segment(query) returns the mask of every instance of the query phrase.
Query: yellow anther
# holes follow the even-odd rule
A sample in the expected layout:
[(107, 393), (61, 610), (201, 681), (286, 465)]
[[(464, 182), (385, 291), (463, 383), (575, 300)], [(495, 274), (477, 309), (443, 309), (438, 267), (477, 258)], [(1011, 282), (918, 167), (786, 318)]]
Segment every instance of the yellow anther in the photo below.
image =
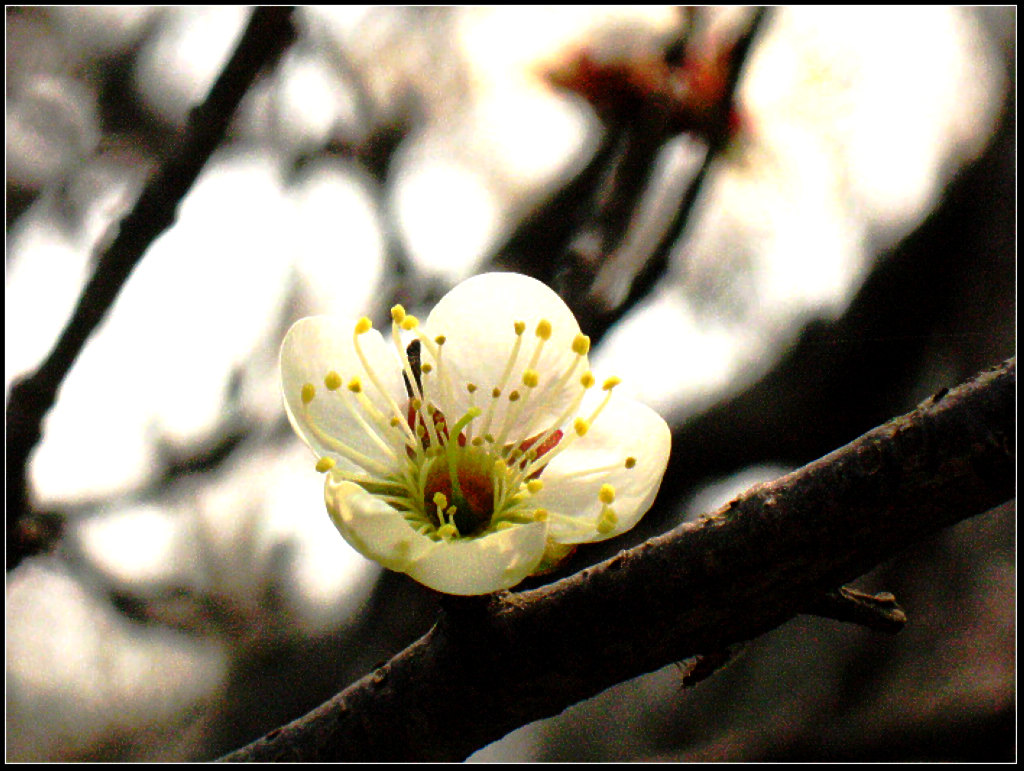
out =
[(602, 386), (602, 390), (609, 391), (621, 383), (621, 379), (617, 377), (613, 376), (607, 379)]
[(514, 326), (515, 334), (518, 336), (523, 334), (525, 330), (526, 326), (524, 322), (520, 321), (515, 321)]
[(323, 473), (328, 471), (336, 465), (336, 461), (332, 458), (324, 456), (317, 461), (315, 468), (317, 472)]
[(437, 507), (439, 511), (444, 511), (448, 506), (448, 502), (446, 497), (443, 492), (437, 491), (434, 495), (432, 500)]
[(552, 323), (546, 319), (542, 319), (538, 324), (536, 330), (536, 336), (544, 340), (548, 340), (552, 333)]
[(595, 379), (591, 371), (587, 371), (581, 376), (580, 381), (581, 385), (586, 389), (591, 388), (595, 383)]
[(421, 366), (421, 372), (424, 374), (430, 373), (433, 369), (433, 366), (428, 362), (424, 362)]
[(617, 524), (618, 520), (614, 511), (610, 506), (605, 506), (598, 518), (596, 525), (597, 531), (602, 534), (606, 534), (612, 531)]
[(482, 445), (484, 441), (483, 437), (477, 436), (472, 439), (471, 442), (472, 446), (478, 447)]
[(324, 381), (326, 388), (330, 391), (336, 391), (342, 384), (342, 378), (337, 372), (332, 370), (326, 374)]
[(301, 399), (304, 404), (309, 404), (315, 396), (315, 389), (314, 385), (310, 383), (307, 383), (302, 386), (300, 393)]
[(411, 401), (411, 406), (414, 411), (419, 411), (422, 406), (422, 401), (418, 398), (413, 398)]
[(611, 504), (615, 499), (615, 490), (613, 486), (609, 484), (603, 484), (600, 488), (598, 495), (600, 501), (604, 504)]
[(362, 392), (362, 387), (360, 378), (357, 376), (351, 377), (351, 379), (347, 387), (350, 391), (357, 394)]
[(572, 343), (572, 351), (578, 355), (585, 355), (589, 352), (590, 344), (590, 338), (587, 336), (579, 333), (574, 339)]
[(508, 471), (508, 467), (505, 461), (499, 458), (494, 463), (494, 471), (500, 474), (506, 474)]
[(515, 402), (520, 398), (520, 394), (517, 390), (513, 390), (509, 395), (508, 398), (510, 402)]
[(574, 421), (573, 426), (574, 430), (578, 436), (582, 437), (588, 432), (590, 425), (586, 419), (578, 417)]
[(534, 511), (533, 517), (536, 522), (543, 522), (548, 520), (549, 514), (548, 510), (541, 508), (539, 508)]
[(397, 427), (401, 425), (401, 419), (396, 416), (392, 416), (389, 421), (390, 425), (393, 427)]
[(457, 529), (453, 523), (448, 523), (437, 530), (438, 535), (444, 540), (447, 540), (454, 537), (457, 537), (459, 534)]
[(625, 461), (625, 468), (630, 469), (634, 468), (637, 462), (636, 457), (628, 456)]
[(398, 324), (401, 324), (406, 316), (406, 312), (404, 308), (401, 304), (397, 304), (391, 308), (391, 316), (394, 322)]
[(475, 392), (477, 390), (477, 386), (475, 384), (471, 383), (467, 383), (466, 386), (467, 392), (471, 394)]
[(527, 489), (531, 494), (535, 494), (539, 492), (543, 487), (543, 483), (540, 479), (535, 479), (527, 482)]
[(533, 369), (527, 369), (523, 374), (523, 383), (528, 387), (533, 388), (537, 386), (539, 382), (539, 373)]
[(495, 440), (494, 436), (490, 433), (486, 433), (485, 435), (484, 433), (483, 439), (488, 443), (493, 444)]
[(372, 323), (370, 319), (364, 316), (357, 321), (355, 328), (355, 334), (360, 335), (368, 331), (372, 328)]
[(438, 335), (435, 339), (435, 343), (440, 346), (444, 345), (446, 341), (446, 337), (443, 335)]
[(403, 319), (400, 325), (404, 330), (411, 330), (416, 328), (419, 324), (418, 320), (415, 316), (411, 315), (406, 315)]
[(501, 394), (501, 392), (500, 388), (494, 387), (496, 388), (493, 388), (491, 393), (493, 398), (499, 398)]

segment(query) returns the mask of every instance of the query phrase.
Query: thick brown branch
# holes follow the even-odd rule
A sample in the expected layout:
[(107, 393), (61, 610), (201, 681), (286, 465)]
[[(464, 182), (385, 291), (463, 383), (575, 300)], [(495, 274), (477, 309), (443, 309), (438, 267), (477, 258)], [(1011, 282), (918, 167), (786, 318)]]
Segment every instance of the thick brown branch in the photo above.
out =
[(754, 487), (701, 522), (687, 524), (560, 582), (533, 591), (447, 601), (437, 625), (414, 645), (307, 716), (228, 756), (226, 760), (458, 760), (521, 725), (553, 714), (612, 685), (682, 659), (717, 650), (764, 633), (800, 613), (824, 593), (856, 577), (936, 530), (990, 509), (1015, 496), (1015, 359), (873, 431), (831, 454), (769, 484)]
[(54, 402), (62, 382), (90, 336), (111, 307), (125, 281), (153, 241), (176, 220), (177, 207), (224, 136), (239, 103), (260, 71), (277, 57), (294, 35), (290, 23), (291, 7), (256, 8), (234, 52), (203, 103), (192, 111), (185, 130), (154, 176), (146, 184), (131, 211), (122, 220), (115, 238), (97, 261), (96, 267), (57, 343), (36, 372), (12, 385), (7, 407), (7, 569), (16, 565), (28, 548), (17, 521), (28, 509), (25, 475), (28, 456), (41, 437), (41, 423)]

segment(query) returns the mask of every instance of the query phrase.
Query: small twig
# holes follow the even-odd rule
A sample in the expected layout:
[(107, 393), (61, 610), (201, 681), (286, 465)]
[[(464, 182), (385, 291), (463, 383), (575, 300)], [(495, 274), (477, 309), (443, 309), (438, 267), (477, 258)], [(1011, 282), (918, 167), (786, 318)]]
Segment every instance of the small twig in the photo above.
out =
[(202, 104), (193, 109), (180, 139), (142, 191), (131, 211), (121, 221), (117, 235), (98, 259), (93, 274), (82, 291), (72, 315), (47, 358), (33, 374), (17, 381), (12, 387), (7, 405), (7, 569), (13, 568), (31, 550), (38, 548), (17, 525), (30, 509), (26, 477), (28, 456), (41, 438), (43, 419), (54, 403), (59, 388), (91, 334), (102, 321), (128, 277), (153, 241), (174, 223), (178, 206), (217, 146), (221, 143), (239, 103), (260, 71), (283, 51), (295, 34), (290, 22), (292, 7), (256, 7), (233, 54)]
[(857, 624), (880, 631), (895, 634), (902, 630), (908, 620), (906, 615), (891, 593), (868, 594), (846, 587), (841, 587), (837, 590), (828, 592), (812, 602), (804, 611), (808, 613), (845, 622)]
[(527, 592), (499, 594), (482, 603), (454, 603), (425, 637), (308, 715), (225, 757), (232, 761), (302, 760), (307, 761), (459, 760), (521, 725), (556, 713), (615, 684), (681, 660), (719, 650), (767, 632), (802, 612), (828, 589), (848, 582), (941, 528), (989, 510), (1015, 495), (1016, 366), (1013, 360), (871, 431), (843, 448), (769, 484), (754, 487), (700, 523), (687, 524), (559, 582)]
[(694, 687), (722, 669), (733, 660), (737, 650), (741, 645), (727, 647), (710, 654), (699, 654), (679, 665), (681, 677), (681, 688), (690, 688)]

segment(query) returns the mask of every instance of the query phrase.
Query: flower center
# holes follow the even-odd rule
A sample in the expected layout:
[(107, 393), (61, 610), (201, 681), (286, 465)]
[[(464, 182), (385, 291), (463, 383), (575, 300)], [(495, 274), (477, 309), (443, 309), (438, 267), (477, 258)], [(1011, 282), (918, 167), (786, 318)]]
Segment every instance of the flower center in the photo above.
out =
[(428, 475), (423, 497), (424, 509), (439, 529), (449, 522), (454, 524), (460, 535), (469, 536), (478, 534), (489, 526), (494, 513), (496, 492), (493, 471), (493, 461), (486, 453), (470, 451), (463, 454), (455, 468), (437, 468)]

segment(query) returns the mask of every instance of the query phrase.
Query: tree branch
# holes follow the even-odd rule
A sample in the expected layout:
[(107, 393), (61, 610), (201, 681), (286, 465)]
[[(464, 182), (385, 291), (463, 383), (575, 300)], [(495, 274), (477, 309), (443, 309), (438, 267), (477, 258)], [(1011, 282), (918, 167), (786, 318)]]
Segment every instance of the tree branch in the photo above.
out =
[(436, 627), (412, 646), (308, 715), (225, 757), (230, 761), (302, 760), (307, 761), (459, 760), (521, 725), (556, 713), (615, 684), (682, 659), (717, 651), (767, 632), (820, 601), (820, 597), (941, 528), (986, 511), (1015, 496), (1015, 358), (873, 430), (843, 448), (769, 484), (754, 487), (699, 523), (688, 523), (569, 578), (535, 590), (473, 598), (446, 598)]
[(7, 405), (7, 569), (11, 569), (35, 547), (29, 534), (19, 527), (19, 520), (29, 510), (26, 475), (28, 456), (41, 437), (42, 422), (55, 400), (57, 391), (95, 328), (101, 323), (126, 280), (152, 242), (176, 220), (177, 207), (224, 136), (237, 107), (260, 71), (280, 54), (295, 35), (290, 23), (292, 7), (256, 7), (232, 56), (202, 104), (192, 110), (185, 130), (154, 176), (146, 184), (131, 211), (122, 219), (116, 236), (98, 260), (94, 272), (81, 293), (77, 305), (50, 354), (34, 373), (13, 384)]

